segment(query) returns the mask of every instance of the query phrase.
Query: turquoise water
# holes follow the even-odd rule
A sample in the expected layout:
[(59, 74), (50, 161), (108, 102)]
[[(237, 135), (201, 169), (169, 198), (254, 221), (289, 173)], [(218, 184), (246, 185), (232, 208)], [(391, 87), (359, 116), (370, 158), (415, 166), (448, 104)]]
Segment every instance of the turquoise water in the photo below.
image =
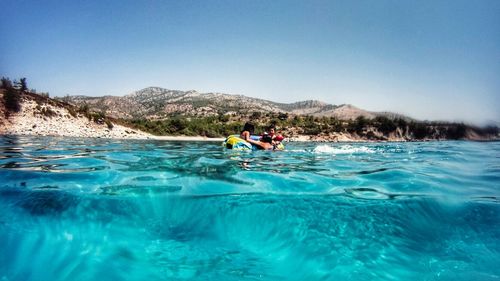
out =
[(446, 142), (332, 144), (306, 143), (289, 143), (284, 152), (235, 152), (222, 149), (220, 143), (193, 143), (36, 137), (0, 137), (0, 280), (414, 280), (500, 280), (500, 143)]

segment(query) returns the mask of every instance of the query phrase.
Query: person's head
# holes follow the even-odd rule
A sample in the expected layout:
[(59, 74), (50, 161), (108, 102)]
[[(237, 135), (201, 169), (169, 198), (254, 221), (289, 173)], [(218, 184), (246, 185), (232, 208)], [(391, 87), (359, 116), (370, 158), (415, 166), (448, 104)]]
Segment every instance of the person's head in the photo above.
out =
[(261, 141), (265, 143), (270, 143), (271, 145), (272, 141), (272, 137), (269, 135), (264, 135), (263, 137), (262, 135)]
[(270, 125), (268, 128), (269, 135), (270, 133), (271, 135), (275, 134), (275, 129), (276, 129), (274, 125)]
[(254, 125), (248, 122), (247, 121), (244, 125), (243, 131), (247, 131), (251, 133), (249, 134), (253, 134), (254, 130)]

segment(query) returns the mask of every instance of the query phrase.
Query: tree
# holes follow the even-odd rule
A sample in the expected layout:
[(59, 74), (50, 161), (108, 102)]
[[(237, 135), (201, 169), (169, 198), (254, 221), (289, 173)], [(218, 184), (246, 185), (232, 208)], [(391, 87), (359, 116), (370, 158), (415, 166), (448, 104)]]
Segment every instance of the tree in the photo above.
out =
[(1, 88), (6, 89), (8, 89), (13, 88), (12, 83), (9, 78), (3, 77), (1, 79)]
[(251, 116), (250, 118), (253, 119), (260, 119), (262, 115), (263, 114), (259, 111), (254, 111)]
[(379, 131), (386, 135), (396, 130), (397, 129), (397, 125), (393, 120), (388, 118), (384, 116), (378, 116), (373, 120), (377, 123)]
[(3, 96), (5, 107), (8, 111), (15, 112), (19, 112), (21, 109), (21, 103), (20, 105), (21, 98), (19, 93), (15, 89), (11, 87), (12, 88), (7, 88), (7, 89)]
[(281, 111), (278, 115), (278, 119), (282, 120), (283, 121), (288, 119), (288, 113), (281, 113)]
[(459, 124), (453, 124), (453, 125), (448, 127), (446, 131), (446, 137), (449, 139), (454, 139), (456, 140), (465, 138), (467, 130), (467, 126), (465, 124), (461, 123)]
[(355, 132), (358, 134), (362, 134), (364, 129), (367, 124), (368, 126), (368, 121), (364, 116), (360, 115), (354, 120), (349, 123), (349, 128), (348, 128), (350, 132)]
[(22, 93), (23, 92), (27, 91), (28, 87), (27, 86), (26, 77), (25, 79), (24, 77), (20, 79), (19, 85), (19, 89)]
[(413, 122), (409, 124), (409, 131), (413, 133), (413, 137), (417, 139), (423, 139), (427, 136), (429, 135), (430, 131), (429, 126), (428, 128), (427, 124), (419, 122)]

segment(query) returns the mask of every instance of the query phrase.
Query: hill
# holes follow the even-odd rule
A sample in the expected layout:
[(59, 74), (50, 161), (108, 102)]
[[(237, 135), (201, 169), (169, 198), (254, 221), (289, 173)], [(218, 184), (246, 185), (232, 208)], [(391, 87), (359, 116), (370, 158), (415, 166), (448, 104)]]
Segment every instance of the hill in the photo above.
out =
[(52, 99), (46, 94), (38, 94), (23, 87), (12, 85), (8, 79), (3, 78), (0, 90), (0, 134), (69, 136), (78, 137), (133, 138), (154, 138), (170, 136), (221, 137), (239, 132), (245, 122), (250, 121), (256, 125), (256, 134), (265, 131), (270, 123), (278, 128), (278, 132), (293, 140), (338, 141), (400, 141), (457, 139), (484, 140), (499, 139), (498, 126), (481, 128), (458, 123), (434, 122), (420, 122), (398, 114), (369, 112), (350, 105), (332, 105), (312, 100), (288, 104), (279, 103), (237, 95), (214, 93), (201, 94), (195, 91), (175, 91), (158, 88), (147, 88), (123, 97), (95, 97), (77, 96)]
[(7, 109), (5, 105), (4, 99), (6, 91), (0, 88), (0, 135), (27, 135), (50, 136), (83, 137), (108, 138), (127, 138), (142, 139), (154, 137), (152, 135), (126, 126), (121, 125), (117, 122), (104, 116), (99, 113), (77, 108), (74, 106), (46, 96), (28, 92), (20, 93), (20, 110), (17, 112), (12, 112)]
[(344, 120), (353, 120), (360, 116), (371, 118), (393, 114), (370, 112), (348, 104), (340, 105), (333, 105), (314, 100), (303, 101), (287, 104), (239, 95), (235, 95), (219, 93), (200, 93), (196, 91), (186, 91), (170, 90), (157, 87), (149, 87), (122, 97), (112, 96), (97, 97), (77, 96), (67, 96), (68, 101), (78, 106), (86, 104), (96, 111), (102, 111), (116, 118), (135, 119), (143, 118), (151, 120), (161, 120), (176, 115), (201, 117), (216, 116), (222, 114), (230, 114), (242, 116), (247, 116), (254, 113), (285, 113), (293, 115), (310, 115), (316, 117), (333, 117)]

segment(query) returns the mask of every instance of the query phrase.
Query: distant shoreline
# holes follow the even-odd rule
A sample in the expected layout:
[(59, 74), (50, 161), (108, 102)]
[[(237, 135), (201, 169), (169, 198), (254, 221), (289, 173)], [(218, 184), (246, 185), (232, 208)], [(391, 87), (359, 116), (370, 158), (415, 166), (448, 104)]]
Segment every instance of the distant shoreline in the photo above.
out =
[[(135, 137), (131, 136), (127, 137), (112, 137), (90, 136), (76, 136), (54, 135), (28, 134), (12, 134), (0, 132), (0, 137), (44, 137), (65, 138), (88, 139), (115, 140), (135, 140), (158, 141), (188, 142), (223, 142), (226, 138), (220, 137), (212, 138), (201, 136), (155, 136), (153, 135), (145, 137)], [(305, 139), (309, 136), (302, 136), (298, 138), (285, 139), (284, 143), (309, 143), (307, 142), (316, 143), (389, 143), (398, 142), (402, 143), (421, 142), (433, 142), (456, 141), (481, 142), (493, 142), (500, 141), (500, 139), (481, 139), (477, 140), (467, 139), (460, 140), (438, 139), (412, 140), (378, 140), (356, 139), (332, 140)]]
[[(140, 139), (197, 142), (222, 142), (226, 136), (221, 136), (220, 130), (212, 130), (204, 127), (204, 134), (217, 135), (221, 137), (208, 137), (201, 135), (193, 136), (177, 134), (173, 135), (154, 135), (156, 127), (182, 125), (190, 120), (176, 120), (181, 123), (161, 123), (160, 121), (145, 123), (140, 126), (134, 126), (122, 120), (107, 118), (102, 114), (79, 109), (69, 104), (32, 93), (25, 93), (19, 96), (20, 109), (16, 111), (8, 111), (3, 102), (0, 102), (0, 116), (6, 116), (0, 119), (0, 135), (41, 136), (80, 138), (123, 139)], [(411, 134), (408, 124), (406, 127), (396, 126), (393, 121), (387, 119), (388, 124), (395, 126), (388, 128), (385, 133), (376, 126), (363, 124), (369, 121), (362, 118), (354, 121), (342, 121), (348, 125), (335, 129), (326, 130), (314, 122), (314, 118), (306, 117), (304, 120), (298, 117), (298, 121), (310, 120), (312, 126), (319, 130), (318, 133), (304, 132), (298, 127), (282, 125), (278, 132), (284, 135), (285, 141), (296, 142), (350, 143), (357, 142), (402, 142), (425, 141), (438, 141), (459, 139), (473, 141), (498, 141), (500, 137), (499, 133), (488, 133), (463, 125), (449, 125), (449, 127), (429, 124), (430, 128), (426, 125), (417, 123), (413, 124), (418, 131)], [(237, 133), (238, 127), (222, 130), (227, 134)], [(0, 98), (4, 96), (5, 90), (0, 90)], [(205, 123), (194, 123), (200, 126), (209, 126)], [(455, 138), (450, 138), (450, 132), (455, 133)], [(200, 132), (190, 130), (193, 135)], [(414, 137), (417, 132), (420, 136)], [(328, 119), (337, 122), (341, 121)], [(163, 134), (168, 133), (163, 130)]]

